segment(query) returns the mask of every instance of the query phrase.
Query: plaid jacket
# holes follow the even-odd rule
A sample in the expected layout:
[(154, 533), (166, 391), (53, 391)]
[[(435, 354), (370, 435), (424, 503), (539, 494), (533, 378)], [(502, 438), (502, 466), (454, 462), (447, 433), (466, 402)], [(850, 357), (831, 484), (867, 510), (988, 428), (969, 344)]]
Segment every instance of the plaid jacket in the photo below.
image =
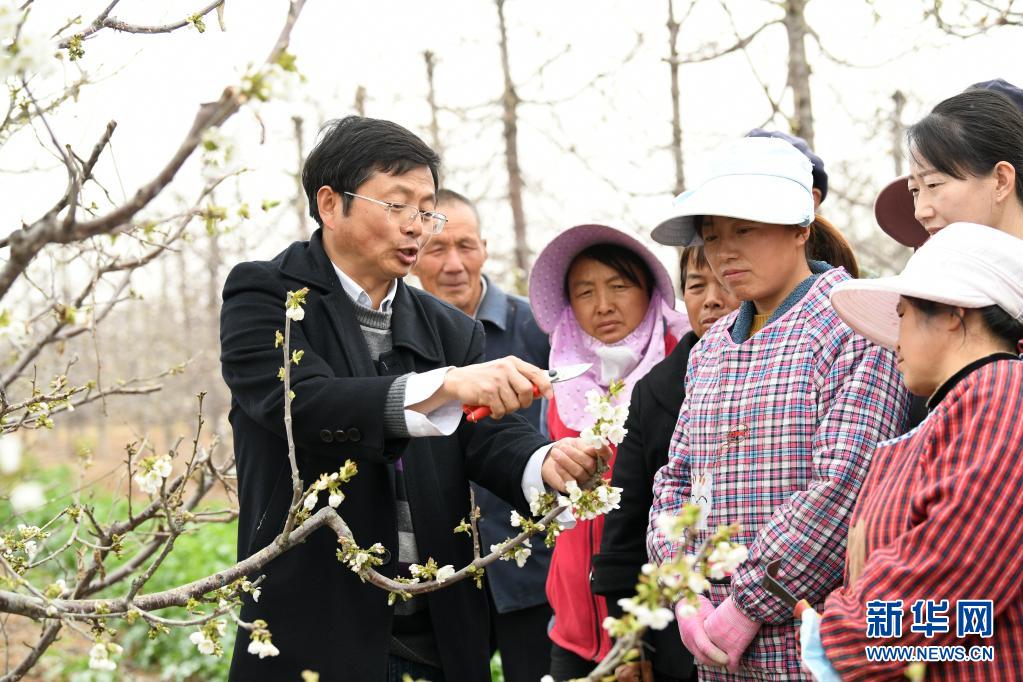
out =
[[(845, 680), (902, 680), (906, 663), (870, 663), (865, 659), (865, 645), (929, 646), (933, 645), (994, 646), (993, 662), (931, 662), (926, 665), (926, 680), (1023, 680), (1023, 563), (1019, 555), (1023, 540), (1023, 362), (1001, 358), (974, 370), (951, 389), (922, 424), (902, 438), (880, 444), (851, 523), (863, 525), (866, 561), (856, 582), (829, 595), (822, 614), (821, 637), (828, 657)], [(867, 638), (866, 601), (903, 601), (901, 637)], [(957, 600), (992, 600), (993, 637), (958, 636)], [(915, 600), (948, 600), (947, 612), (934, 614), (947, 617), (948, 632), (913, 632)]]
[[(738, 312), (719, 321), (692, 351), (687, 376), (687, 397), (680, 411), (667, 464), (655, 476), (651, 522), (663, 513), (676, 514), (690, 499), (692, 475), (712, 474), (712, 505), (706, 530), (698, 533), (693, 547), (699, 547), (717, 526), (739, 521), (741, 530), (734, 540), (747, 546), (750, 556), (726, 584), (713, 584), (708, 597), (716, 606), (731, 593), (739, 609), (764, 625), (742, 659), (742, 674), (733, 677), (720, 668), (700, 668), (701, 679), (807, 679), (800, 669), (791, 609), (759, 586), (767, 563), (782, 558), (782, 580), (798, 596), (818, 605), (841, 581), (848, 520), (876, 442), (897, 435), (909, 401), (891, 354), (854, 334), (832, 310), (828, 296), (835, 283), (850, 278), (843, 269), (832, 269), (819, 276), (800, 300), (748, 340), (737, 344), (729, 333)], [(647, 540), (651, 559), (659, 563), (674, 557), (679, 548), (651, 523)]]

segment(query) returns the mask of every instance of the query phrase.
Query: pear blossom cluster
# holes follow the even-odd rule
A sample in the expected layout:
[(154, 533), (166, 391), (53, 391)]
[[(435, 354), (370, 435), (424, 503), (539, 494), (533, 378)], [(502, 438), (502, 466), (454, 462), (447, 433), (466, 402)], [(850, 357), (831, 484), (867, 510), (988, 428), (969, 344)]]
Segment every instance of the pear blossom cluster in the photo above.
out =
[(357, 465), (351, 460), (346, 460), (345, 464), (335, 472), (321, 474), (319, 478), (309, 486), (303, 497), (302, 506), (303, 511), (307, 514), (313, 511), (319, 500), (320, 493), (328, 492), (327, 504), (332, 508), (336, 509), (346, 497), (341, 490), (342, 485), (349, 482), (357, 473)]
[(250, 634), (250, 642), (247, 648), (248, 653), (259, 656), (260, 660), (269, 656), (275, 656), (279, 655), (280, 651), (272, 642), (272, 637), (265, 620), (258, 619), (253, 622), (253, 628)]
[(217, 618), (206, 623), (197, 631), (190, 634), (189, 639), (192, 644), (196, 645), (199, 652), (204, 655), (220, 657), (223, 653), (223, 649), (220, 643), (220, 640), (226, 629), (225, 622)]
[(363, 570), (383, 564), (381, 557), (387, 552), (381, 543), (375, 543), (365, 550), (359, 547), (353, 542), (347, 539), (338, 541), (342, 548), (337, 551), (336, 556), (341, 563), (345, 564), (364, 581)]
[[(531, 543), (527, 538), (519, 545), (507, 549), (500, 557), (501, 560), (509, 561), (514, 560), (519, 568), (523, 567), (531, 554)], [(490, 550), (493, 553), (499, 551), (503, 543), (491, 545)]]
[(166, 478), (170, 476), (172, 469), (171, 459), (169, 455), (164, 455), (144, 457), (139, 463), (139, 470), (134, 477), (140, 488), (148, 494), (153, 495), (159, 492)]
[(122, 653), (123, 649), (120, 645), (107, 641), (97, 641), (91, 648), (89, 654), (89, 661), (88, 665), (90, 669), (105, 671), (113, 671), (117, 669), (117, 664), (111, 657)]
[(287, 100), (295, 98), (305, 78), (297, 69), (295, 56), (285, 50), (274, 63), (262, 66), (256, 70), (251, 70), (242, 77), (242, 90), (252, 103), (264, 103), (273, 100)]
[(287, 319), (293, 321), (300, 321), (304, 319), (304, 310), (303, 306), (308, 292), (308, 288), (303, 288), (297, 291), (290, 291), (287, 293), (285, 306)]
[[(682, 551), (674, 559), (659, 566), (648, 563), (643, 566), (634, 597), (618, 600), (624, 614), (621, 618), (607, 617), (602, 625), (611, 636), (617, 638), (649, 628), (665, 629), (675, 617), (686, 617), (697, 614), (698, 595), (705, 593), (711, 585), (708, 578), (719, 579), (731, 574), (746, 560), (748, 553), (746, 547), (728, 540), (738, 529), (733, 525), (719, 528), (696, 555)], [(682, 513), (675, 517), (663, 515), (656, 520), (657, 525), (667, 536), (679, 540), (684, 548), (688, 545), (699, 516), (699, 506), (690, 504), (683, 508)]]
[(201, 156), (204, 177), (215, 178), (231, 173), (239, 169), (237, 152), (233, 141), (225, 135), (219, 127), (210, 127), (203, 133), (200, 144)]
[(0, 82), (13, 78), (29, 78), (34, 75), (50, 73), (56, 66), (57, 45), (29, 19), (29, 12), (20, 8), (13, 2), (0, 3)]
[(601, 478), (593, 488), (583, 489), (574, 481), (569, 481), (566, 485), (567, 498), (559, 495), (558, 502), (559, 506), (568, 506), (573, 517), (578, 520), (589, 520), (608, 513), (620, 506), (622, 488), (610, 485), (606, 479)]
[(457, 572), (452, 565), (439, 566), (431, 556), (424, 565), (416, 564), (411, 564), (409, 571), (412, 576), (416, 581), (423, 581), (434, 580), (438, 583), (443, 583)]
[(595, 424), (580, 433), (580, 437), (584, 439), (588, 445), (596, 447), (610, 443), (618, 447), (628, 433), (624, 426), (629, 410), (629, 402), (619, 402), (619, 397), (624, 391), (624, 382), (617, 380), (611, 382), (607, 393), (603, 393), (594, 389), (587, 392), (585, 397), (587, 402), (584, 411), (596, 418)]
[(48, 532), (42, 531), (39, 527), (19, 524), (16, 530), (0, 534), (0, 555), (12, 568), (16, 572), (20, 574), (24, 572), (35, 558), (39, 550), (39, 543), (49, 536)]

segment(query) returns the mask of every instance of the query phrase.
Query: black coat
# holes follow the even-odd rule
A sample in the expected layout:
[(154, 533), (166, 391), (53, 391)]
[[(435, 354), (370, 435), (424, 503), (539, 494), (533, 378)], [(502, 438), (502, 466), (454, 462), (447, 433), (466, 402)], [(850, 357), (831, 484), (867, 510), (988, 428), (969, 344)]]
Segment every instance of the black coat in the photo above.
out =
[[(652, 368), (633, 388), (626, 425), (627, 436), (618, 449), (611, 484), (623, 488), (620, 508), (609, 513), (605, 521), (600, 552), (593, 560), (592, 591), (608, 598), (608, 611), (615, 616), (622, 614), (617, 599), (634, 595), (641, 568), (647, 561), (646, 538), (649, 511), (653, 503), (653, 482), (656, 472), (667, 463), (669, 447), (685, 392), (685, 376), (690, 351), (698, 339), (692, 331), (683, 336), (670, 355)], [(678, 678), (687, 678), (693, 670), (693, 659), (682, 643), (674, 621), (665, 630), (649, 632), (646, 639), (651, 649), (653, 664), (657, 672)]]
[[(386, 394), (396, 375), (482, 361), (484, 337), (480, 324), (432, 296), (398, 282), (392, 317), (393, 350), (373, 363), (349, 299), (323, 249), (319, 230), (308, 242), (296, 242), (271, 261), (242, 263), (234, 268), (226, 281), (221, 319), (222, 372), (232, 394), (230, 421), (233, 429), (240, 503), (238, 556), (243, 559), (267, 545), (282, 529), (292, 494), (283, 419), (283, 387), (276, 375), (283, 359), (273, 343), (275, 329), (283, 330), (285, 293), (309, 286), (304, 320), (292, 324), (292, 348), (306, 351), (299, 366), (292, 366), (294, 438), (299, 469), (305, 485), (351, 458), (358, 464), (358, 475), (342, 489), (347, 497), (338, 508), (362, 548), (380, 542), (391, 551), (380, 573), (394, 577), (397, 555), (393, 461), (401, 457), (420, 559), (461, 567), (473, 559), (471, 538), (451, 531), (469, 511), (469, 479), (476, 480), (525, 511), (528, 507), (519, 484), (529, 456), (546, 441), (520, 417), (461, 424), (452, 436), (440, 438), (386, 439), (382, 419)], [(343, 680), (373, 681), (385, 679), (393, 610), (384, 591), (363, 582), (336, 559), (337, 537), (326, 527), (265, 567), (260, 602), (245, 601), (242, 620), (265, 619), (281, 655), (261, 660), (246, 651), (250, 638), (240, 630), (230, 671), (232, 680), (298, 680), (303, 669), (317, 671), (324, 682)], [(448, 681), (489, 680), (487, 600), (470, 580), (426, 595), (440, 656)]]

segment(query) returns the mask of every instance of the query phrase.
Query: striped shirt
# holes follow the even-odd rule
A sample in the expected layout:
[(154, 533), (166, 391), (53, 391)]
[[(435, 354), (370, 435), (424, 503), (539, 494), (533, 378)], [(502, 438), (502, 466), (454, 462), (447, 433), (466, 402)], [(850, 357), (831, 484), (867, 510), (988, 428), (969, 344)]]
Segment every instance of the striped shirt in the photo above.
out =
[[(876, 663), (865, 660), (866, 645), (942, 646), (994, 646), (993, 662), (927, 662), (925, 680), (1018, 680), (1023, 678), (1023, 563), (1019, 556), (1023, 542), (1023, 363), (1005, 353), (976, 362), (945, 384), (946, 393), (922, 423), (903, 437), (880, 444), (851, 521), (863, 536), (863, 567), (855, 581), (829, 595), (822, 613), (821, 635), (827, 656), (844, 680), (902, 680), (906, 662)], [(901, 637), (867, 638), (867, 601), (901, 601)], [(959, 623), (958, 600), (992, 600), (993, 637), (956, 636), (960, 624), (970, 631), (975, 623)], [(931, 614), (947, 617), (947, 631), (916, 632), (912, 605), (918, 600), (948, 600), (947, 612)]]

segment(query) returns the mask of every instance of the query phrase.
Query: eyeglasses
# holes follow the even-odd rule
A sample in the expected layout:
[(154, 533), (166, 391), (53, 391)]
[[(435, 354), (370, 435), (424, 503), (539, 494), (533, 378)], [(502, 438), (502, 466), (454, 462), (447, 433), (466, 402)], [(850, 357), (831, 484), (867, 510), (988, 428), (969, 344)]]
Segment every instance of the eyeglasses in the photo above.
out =
[(422, 218), (424, 231), (432, 235), (441, 233), (448, 218), (440, 213), (429, 211), (420, 211), (415, 206), (398, 203), (387, 202), (350, 192), (344, 192), (345, 195), (365, 200), (385, 207), (388, 219), (392, 224), (396, 224), (401, 228), (411, 225), (418, 216)]

